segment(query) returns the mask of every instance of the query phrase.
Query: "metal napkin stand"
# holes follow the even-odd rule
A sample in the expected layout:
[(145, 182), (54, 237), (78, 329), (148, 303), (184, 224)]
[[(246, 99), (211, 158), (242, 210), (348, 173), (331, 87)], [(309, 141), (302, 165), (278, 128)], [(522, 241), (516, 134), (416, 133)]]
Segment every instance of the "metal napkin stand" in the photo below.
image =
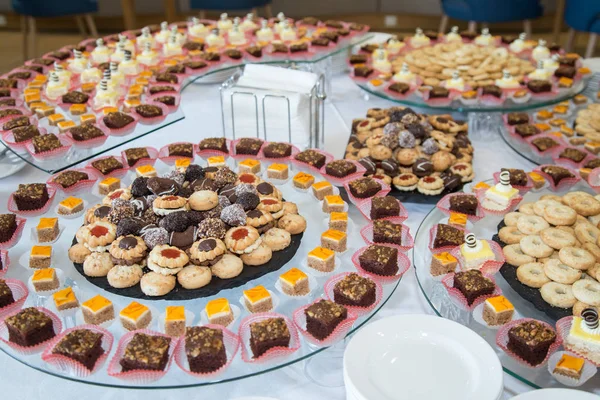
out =
[[(326, 78), (325, 73), (319, 73), (317, 82), (312, 88), (310, 92), (304, 95), (308, 97), (309, 103), (308, 115), (306, 116), (309, 120), (309, 147), (314, 148), (323, 149), (325, 141), (324, 134), (324, 119), (325, 111), (324, 106), (326, 97)], [(220, 96), (222, 120), (222, 133), (223, 137), (227, 137), (226, 116), (224, 105), (226, 100), (230, 102), (231, 124), (231, 135), (234, 140), (236, 139), (236, 116), (234, 106), (234, 98), (242, 96), (251, 96), (254, 101), (256, 128), (256, 137), (261, 139), (259, 119), (259, 101), (258, 97), (255, 93), (244, 91), (234, 91), (228, 95), (224, 92), (236, 86), (238, 79), (243, 75), (243, 66), (236, 73), (224, 82), (220, 88)], [(263, 128), (262, 139), (268, 141), (267, 123), (268, 117), (268, 113), (266, 105), (274, 101), (283, 102), (287, 106), (288, 128), (288, 141), (292, 143), (291, 109), (290, 100), (286, 95), (278, 94), (266, 94), (261, 98), (262, 114), (262, 122)], [(292, 62), (284, 62), (280, 65), (285, 68), (311, 70), (310, 65), (306, 66), (297, 64)]]

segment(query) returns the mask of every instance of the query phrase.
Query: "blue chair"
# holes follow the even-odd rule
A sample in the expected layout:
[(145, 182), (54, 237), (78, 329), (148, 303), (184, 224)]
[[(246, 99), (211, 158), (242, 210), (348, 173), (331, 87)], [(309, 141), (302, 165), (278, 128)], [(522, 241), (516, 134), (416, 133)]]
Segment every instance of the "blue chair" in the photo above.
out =
[(600, 0), (567, 0), (565, 8), (565, 20), (570, 29), (569, 32), (566, 50), (570, 52), (575, 37), (576, 31), (583, 32), (589, 32), (590, 36), (588, 42), (585, 57), (587, 58), (592, 57), (595, 47), (597, 36), (600, 32)]
[(528, 36), (531, 34), (531, 24), (530, 20), (540, 17), (543, 13), (543, 8), (540, 4), (540, 0), (441, 0), (441, 4), (443, 12), (442, 20), (440, 26), (440, 32), (445, 33), (447, 28), (448, 18), (469, 21), (469, 30), (476, 31), (476, 23), (489, 23), (519, 21), (524, 21), (524, 29)]
[(23, 34), (23, 55), (25, 60), (29, 58), (29, 53), (36, 55), (36, 18), (71, 16), (75, 17), (79, 29), (85, 37), (86, 32), (83, 17), (87, 23), (91, 36), (97, 37), (98, 33), (93, 19), (91, 13), (98, 12), (98, 7), (97, 0), (12, 0), (12, 8), (16, 13), (21, 15), (21, 30)]
[(204, 20), (206, 10), (222, 10), (226, 11), (230, 10), (235, 11), (246, 10), (250, 10), (255, 16), (258, 15), (258, 7), (264, 7), (266, 18), (272, 18), (272, 11), (271, 6), (272, 0), (190, 0), (190, 8), (193, 9), (200, 10), (200, 18)]

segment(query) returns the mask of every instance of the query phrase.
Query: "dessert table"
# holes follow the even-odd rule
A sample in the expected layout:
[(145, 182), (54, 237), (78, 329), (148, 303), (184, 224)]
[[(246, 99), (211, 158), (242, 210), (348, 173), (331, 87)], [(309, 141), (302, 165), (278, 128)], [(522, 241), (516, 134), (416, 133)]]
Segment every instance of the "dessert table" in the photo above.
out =
[[(199, 388), (174, 390), (127, 390), (128, 399), (153, 399), (178, 398), (182, 395), (192, 394), (196, 397), (214, 395), (222, 400), (248, 396), (260, 396), (284, 399), (320, 398), (345, 399), (344, 387), (324, 388), (314, 383), (304, 374), (302, 361), (289, 367), (240, 381)], [(197, 142), (203, 137), (221, 135), (221, 114), (218, 109), (219, 84), (202, 84), (201, 80), (184, 90), (182, 105), (185, 119), (133, 142), (137, 145), (151, 145), (158, 148), (176, 139)], [(94, 398), (122, 398), (124, 390), (86, 385), (57, 378), (34, 370), (0, 352), (0, 368), (2, 372), (2, 387), (7, 398), (70, 398), (79, 397), (83, 391)], [(353, 118), (363, 115), (368, 108), (393, 106), (391, 102), (378, 98), (368, 98), (345, 74), (333, 78), (325, 107), (325, 149), (339, 159), (343, 156)], [(476, 152), (474, 167), (477, 175), (475, 181), (490, 179), (493, 173), (503, 167), (520, 168), (531, 171), (535, 166), (512, 150), (500, 137), (485, 131), (472, 131), (471, 136)], [(398, 289), (373, 320), (397, 314), (434, 314), (418, 287), (412, 268), (404, 277)], [(18, 183), (47, 181), (47, 174), (28, 165), (16, 174), (0, 181), (0, 198), (7, 199)], [(410, 215), (406, 223), (414, 233), (431, 208), (430, 204), (404, 204)], [(507, 399), (531, 388), (505, 373), (505, 392), (503, 398)], [(2, 203), (0, 212), (5, 212), (6, 205)], [(340, 357), (338, 371), (340, 375), (342, 366)]]

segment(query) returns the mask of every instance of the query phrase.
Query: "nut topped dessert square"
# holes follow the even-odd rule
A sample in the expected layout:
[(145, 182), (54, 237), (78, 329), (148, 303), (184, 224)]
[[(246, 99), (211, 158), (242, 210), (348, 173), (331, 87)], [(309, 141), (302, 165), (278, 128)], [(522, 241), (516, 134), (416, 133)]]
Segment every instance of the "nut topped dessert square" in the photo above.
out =
[(385, 196), (383, 197), (376, 197), (372, 198), (371, 203), (371, 207), (370, 216), (372, 220), (374, 220), (388, 217), (399, 216), (400, 214), (400, 206), (399, 201), (395, 198), (391, 196)]
[(260, 149), (264, 142), (262, 140), (254, 138), (242, 138), (236, 145), (236, 154), (258, 155)]
[(201, 140), (198, 146), (200, 150), (217, 150), (223, 152), (228, 153), (227, 143), (225, 138), (208, 138)]
[(547, 355), (550, 347), (556, 340), (556, 333), (550, 328), (538, 321), (532, 320), (528, 320), (520, 323), (512, 327), (508, 333), (508, 349), (523, 359), (528, 363), (534, 366), (538, 365), (543, 362)]
[(9, 341), (21, 346), (28, 347), (34, 346), (52, 338), (56, 335), (51, 318), (41, 311), (33, 307), (29, 307), (22, 310), (18, 313), (10, 317), (6, 318), (5, 323), (8, 329), (9, 337)]
[(150, 158), (150, 156), (146, 148), (142, 147), (140, 148), (131, 148), (127, 149), (124, 151), (127, 162), (130, 167), (136, 164), (140, 159), (149, 158)]
[(325, 172), (329, 175), (334, 177), (341, 178), (345, 177), (356, 172), (357, 168), (355, 164), (349, 161), (345, 160), (337, 160), (327, 163), (325, 167)]
[(254, 358), (258, 358), (272, 348), (282, 347), (287, 348), (290, 344), (291, 335), (287, 324), (283, 318), (270, 318), (250, 324), (250, 347)]
[(5, 280), (1, 279), (0, 280), (0, 309), (14, 303), (15, 301), (12, 291), (8, 285), (7, 284)]
[(564, 179), (574, 178), (575, 176), (567, 169), (559, 166), (552, 165), (548, 166), (543, 166), (540, 170), (550, 176), (553, 181), (556, 186)]
[(184, 157), (193, 158), (193, 145), (190, 143), (178, 143), (174, 144), (170, 144), (168, 147), (168, 152), (169, 156), (177, 156)]
[(185, 333), (185, 352), (189, 365), (190, 371), (198, 373), (209, 373), (217, 370), (227, 363), (227, 357), (223, 337), (223, 333), (221, 330), (198, 326), (187, 327)]
[(56, 183), (60, 185), (64, 188), (68, 188), (83, 180), (88, 180), (89, 176), (87, 173), (73, 170), (74, 171), (66, 171), (62, 172), (52, 180)]
[(32, 143), (35, 153), (37, 154), (54, 150), (61, 148), (63, 145), (57, 136), (51, 133), (44, 135), (36, 136), (32, 138)]
[(120, 362), (123, 372), (134, 370), (153, 370), (164, 371), (170, 357), (169, 350), (171, 338), (157, 335), (149, 335), (141, 333), (136, 333), (126, 347)]
[(106, 158), (98, 160), (92, 162), (92, 166), (102, 174), (105, 175), (109, 174), (114, 171), (123, 168), (123, 164), (119, 160), (112, 156)]
[(334, 297), (334, 301), (339, 304), (358, 307), (368, 307), (374, 303), (376, 299), (376, 285), (371, 279), (361, 276), (355, 273), (351, 273), (335, 284), (333, 291)]
[(8, 242), (13, 236), (17, 228), (16, 214), (0, 214), (0, 243)]
[(347, 318), (347, 310), (344, 306), (331, 301), (322, 299), (306, 308), (304, 312), (306, 319), (306, 328), (307, 332), (317, 339), (322, 340), (330, 336), (340, 323)]
[(481, 296), (492, 294), (495, 289), (495, 284), (490, 279), (485, 277), (479, 270), (471, 269), (472, 270), (458, 272), (455, 274), (453, 287), (459, 290), (466, 298), (468, 305), (472, 305), (475, 301), (475, 300)]
[(438, 248), (445, 247), (449, 246), (454, 247), (462, 245), (465, 241), (463, 231), (452, 226), (445, 224), (438, 224), (437, 227), (433, 248)]
[(369, 177), (363, 177), (350, 182), (348, 185), (350, 191), (354, 197), (360, 199), (372, 197), (379, 192), (382, 188), (381, 184), (377, 181)]
[(88, 370), (92, 371), (98, 360), (105, 352), (102, 346), (102, 342), (103, 334), (87, 329), (78, 329), (68, 333), (52, 348), (52, 353), (64, 356), (76, 361), (85, 366)]
[(398, 262), (398, 250), (392, 247), (377, 245), (370, 245), (359, 257), (359, 261), (361, 268), (376, 275), (389, 276), (396, 275), (399, 269)]
[(83, 124), (78, 126), (72, 127), (69, 131), (71, 135), (75, 141), (85, 141), (104, 136), (104, 134), (102, 130), (96, 126), (88, 123)]
[(326, 158), (323, 154), (312, 149), (309, 149), (296, 154), (295, 159), (318, 169), (322, 168), (325, 164)]
[(387, 220), (375, 220), (373, 223), (373, 242), (378, 243), (387, 243), (391, 244), (402, 245), (402, 231), (403, 227), (402, 224), (397, 224)]
[(46, 184), (40, 183), (33, 183), (31, 184), (19, 184), (17, 191), (13, 193), (13, 199), (17, 207), (20, 211), (37, 210), (45, 206), (49, 199), (49, 195)]

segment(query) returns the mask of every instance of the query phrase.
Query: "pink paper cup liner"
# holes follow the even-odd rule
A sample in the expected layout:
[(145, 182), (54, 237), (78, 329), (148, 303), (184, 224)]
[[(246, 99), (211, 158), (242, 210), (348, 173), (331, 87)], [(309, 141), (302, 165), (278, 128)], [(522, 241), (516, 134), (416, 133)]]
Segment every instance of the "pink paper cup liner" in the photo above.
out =
[(431, 107), (445, 107), (450, 105), (456, 97), (456, 93), (450, 92), (448, 97), (444, 98), (430, 98), (430, 93), (428, 90), (424, 95), (424, 100), (427, 105)]
[[(361, 236), (367, 244), (380, 244), (388, 246), (397, 248), (399, 251), (406, 252), (414, 247), (414, 240), (411, 234), (408, 226), (402, 225), (401, 238), (401, 245), (396, 244), (392, 243), (378, 243), (374, 242), (373, 237), (374, 223), (372, 222), (367, 225), (363, 227), (360, 231)], [(400, 218), (395, 219), (391, 218), (386, 219), (397, 224), (403, 224)]]
[(227, 152), (221, 151), (222, 150), (206, 149), (200, 149), (198, 144), (198, 146), (196, 154), (202, 158), (206, 159), (206, 158), (214, 156), (223, 156), (227, 159), (230, 155), (231, 144), (231, 140), (229, 139), (224, 139), (226, 140), (226, 144)]
[(547, 362), (547, 368), (549, 373), (560, 383), (565, 386), (574, 387), (582, 386), (597, 373), (597, 367), (592, 363), (587, 360), (586, 359), (581, 373), (581, 377), (577, 379), (554, 373), (554, 370), (561, 359), (563, 355), (577, 356), (570, 351), (557, 351), (550, 356)]
[[(6, 250), (11, 248), (19, 241), (25, 226), (26, 219), (20, 217), (16, 217), (16, 224), (17, 226), (15, 231), (12, 236), (8, 241), (4, 242), (0, 242), (0, 250)], [(2, 264), (7, 266), (9, 262)], [(2, 271), (6, 272), (6, 266)], [(7, 259), (8, 261), (8, 255), (6, 255)], [(12, 200), (12, 195), (10, 197)]]
[[(176, 111), (179, 107), (181, 99), (181, 96), (177, 93), (158, 93), (147, 97), (147, 102), (151, 104), (161, 104), (165, 105), (168, 109), (170, 114)], [(156, 99), (165, 95), (172, 96), (173, 96), (175, 100), (175, 104), (173, 105), (167, 105), (156, 100)]]
[(411, 96), (417, 90), (418, 86), (415, 84), (411, 84), (408, 86), (410, 86), (409, 90), (403, 94), (396, 91), (391, 90), (390, 87), (392, 85), (388, 85), (384, 87), (384, 92), (388, 95), (394, 98), (399, 99), (405, 99)]
[[(8, 329), (4, 321), (22, 310), (19, 309), (3, 316), (0, 322), (0, 340), (7, 345), (20, 354), (25, 355), (29, 355), (37, 353), (41, 351), (51, 342), (52, 338), (32, 346), (21, 346), (13, 342), (9, 341), (9, 334)], [(63, 326), (60, 317), (59, 317), (51, 311), (42, 307), (34, 307), (51, 318), (55, 334), (59, 335), (62, 331)]]
[[(100, 178), (115, 177), (122, 177), (128, 172), (130, 168), (128, 164), (121, 155), (109, 155), (105, 156), (99, 157), (90, 161), (85, 167), (85, 168), (95, 172), (94, 173)], [(105, 175), (100, 172), (100, 171), (93, 167), (93, 162), (105, 159), (111, 157), (115, 157), (123, 166), (123, 168), (118, 169), (111, 172)]]
[[(37, 77), (35, 76), (42, 75), (36, 71), (32, 70), (24, 69), (20, 68), (16, 68), (3, 75), (2, 78), (18, 80), (18, 85), (24, 88), (30, 82), (32, 81)], [(8, 78), (9, 75), (19, 72), (29, 72), (31, 77), (27, 78), (16, 78), (18, 77)]]
[[(576, 162), (572, 160), (565, 158), (560, 157), (561, 153), (568, 148), (575, 148), (571, 146), (564, 146), (556, 150), (553, 155), (553, 160), (556, 165), (568, 167), (570, 169), (577, 170), (583, 166), (587, 162), (592, 159), (598, 158), (596, 156), (591, 154), (586, 151), (583, 151), (588, 155), (580, 162)], [(576, 150), (581, 150), (580, 148)]]
[(225, 328), (219, 325), (208, 324), (203, 326), (208, 328), (221, 330), (223, 334), (223, 341), (227, 357), (227, 362), (221, 367), (215, 371), (203, 373), (195, 372), (191, 371), (185, 351), (185, 339), (180, 339), (174, 355), (175, 362), (181, 370), (190, 375), (199, 378), (210, 378), (219, 375), (227, 369), (235, 358), (240, 346), (240, 341), (237, 335)]
[(480, 304), (489, 298), (501, 295), (502, 293), (501, 289), (497, 286), (494, 278), (490, 275), (483, 275), (488, 279), (492, 280), (495, 286), (495, 289), (493, 293), (488, 295), (483, 295), (476, 298), (471, 305), (469, 305), (465, 296), (457, 289), (453, 287), (454, 283), (454, 279), (455, 273), (450, 273), (443, 277), (441, 282), (446, 289), (450, 298), (462, 309), (471, 312)]
[(263, 146), (264, 148), (265, 141), (259, 138), (254, 137), (250, 139), (258, 139), (262, 141), (262, 145), (261, 146), (256, 154), (237, 154), (236, 148), (238, 144), (241, 140), (246, 138), (241, 138), (233, 140), (229, 143), (230, 145), (229, 150), (229, 154), (233, 159), (237, 160), (249, 158), (258, 158), (262, 151)]
[(11, 212), (18, 215), (28, 217), (38, 216), (45, 213), (49, 208), (53, 201), (54, 197), (56, 193), (56, 189), (52, 187), (48, 187), (49, 200), (46, 203), (42, 208), (35, 210), (28, 210), (22, 211), (18, 209), (12, 194), (9, 196), (7, 209)]
[(7, 250), (0, 250), (0, 260), (2, 263), (2, 267), (0, 270), (0, 278), (1, 278), (6, 275), (7, 272), (10, 265), (10, 258)]
[[(273, 360), (289, 356), (300, 348), (300, 338), (293, 322), (287, 317), (281, 314), (268, 312), (264, 313), (253, 314), (245, 318), (241, 321), (238, 334), (241, 344), (241, 354), (244, 362), (249, 363), (263, 364)], [(254, 357), (250, 348), (250, 324), (262, 321), (270, 318), (280, 318), (284, 319), (290, 333), (290, 342), (288, 347), (275, 347), (270, 349), (258, 357)]]
[(556, 327), (557, 335), (559, 339), (562, 343), (564, 348), (580, 357), (585, 359), (589, 362), (597, 367), (600, 367), (600, 362), (597, 360), (593, 360), (590, 358), (588, 353), (580, 351), (581, 350), (577, 348), (568, 344), (566, 340), (569, 334), (573, 321), (573, 316), (569, 316), (561, 319), (556, 322)]
[[(478, 269), (485, 275), (493, 275), (498, 272), (506, 260), (505, 259), (502, 248), (500, 245), (495, 242), (489, 240), (479, 239), (486, 242), (487, 242), (495, 256), (495, 260), (489, 260), (484, 262)], [(462, 255), (460, 247), (456, 247), (449, 251), (458, 260), (459, 266), (460, 271), (466, 271), (468, 270), (466, 261)]]
[[(364, 201), (356, 205), (360, 212), (367, 220), (371, 220), (371, 215), (372, 203), (370, 199), (367, 199), (367, 201)], [(407, 210), (399, 200), (398, 201), (400, 209), (398, 216), (386, 217), (381, 219), (392, 220), (395, 222), (404, 222), (409, 217)]]
[(376, 193), (372, 196), (364, 198), (358, 198), (353, 195), (350, 190), (349, 184), (353, 181), (346, 181), (343, 185), (347, 193), (349, 199), (352, 203), (358, 207), (363, 202), (367, 201), (371, 204), (371, 199), (375, 197), (385, 197), (391, 191), (391, 187), (383, 182), (384, 181), (374, 178), (373, 179), (381, 184), (381, 189)]
[(135, 120), (130, 123), (122, 128), (114, 129), (107, 127), (104, 121), (104, 116), (100, 118), (98, 124), (101, 129), (106, 130), (112, 136), (116, 136), (118, 137), (127, 135), (133, 132), (136, 128), (139, 121), (139, 115), (136, 113), (127, 113)]
[(15, 88), (9, 88), (10, 92), (10, 96), (7, 97), (18, 99), (21, 97), (21, 92), (19, 89)]
[(486, 208), (484, 201), (485, 197), (485, 190), (478, 190), (476, 193), (477, 198), (480, 205), (483, 209), (485, 215), (504, 215), (509, 212), (514, 211), (518, 205), (524, 198), (520, 195), (516, 195), (509, 203), (505, 208), (501, 209), (494, 209)]
[(573, 170), (566, 168), (575, 176), (572, 178), (565, 178), (558, 182), (558, 184), (555, 184), (553, 179), (549, 175), (542, 171), (542, 167), (543, 168), (551, 165), (540, 165), (532, 171), (544, 177), (549, 184), (551, 191), (563, 191), (568, 189), (575, 185), (575, 184), (581, 180)]
[(330, 346), (343, 339), (348, 333), (354, 324), (358, 316), (349, 310), (347, 310), (347, 318), (340, 322), (329, 336), (321, 340), (315, 337), (307, 331), (306, 327), (307, 325), (305, 311), (308, 307), (322, 299), (318, 298), (313, 303), (302, 306), (293, 313), (293, 320), (295, 325), (307, 341), (313, 345), (323, 347)]
[(159, 151), (155, 148), (148, 146), (143, 147), (147, 150), (149, 157), (142, 158), (137, 160), (132, 166), (128, 164), (126, 154), (124, 149), (121, 153), (121, 158), (124, 160), (125, 164), (129, 165), (129, 169), (134, 169), (141, 166), (146, 165), (154, 165), (158, 157)]
[(140, 124), (145, 125), (152, 125), (159, 124), (167, 118), (170, 113), (170, 111), (168, 107), (162, 103), (156, 102), (152, 105), (158, 106), (162, 111), (162, 115), (156, 117), (148, 118), (141, 116), (135, 109), (131, 112), (138, 116), (138, 120)]
[[(298, 169), (303, 170), (307, 170), (314, 174), (320, 174), (320, 168), (315, 167), (304, 162), (299, 160), (294, 156), (291, 159), (292, 164)], [(325, 156), (325, 164), (329, 163), (335, 159), (333, 155), (325, 151), (317, 149), (311, 149)]]
[(356, 161), (352, 160), (345, 160), (355, 165), (357, 169), (357, 171), (344, 177), (338, 178), (340, 177), (335, 177), (326, 173), (326, 165), (321, 168), (320, 173), (323, 177), (332, 184), (336, 186), (342, 186), (346, 183), (357, 179), (363, 176), (366, 171), (366, 168)]
[[(160, 148), (157, 155), (158, 159), (165, 163), (169, 165), (173, 165), (177, 160), (182, 159), (187, 159), (193, 162), (194, 158), (194, 154), (197, 154), (198, 150), (198, 146), (189, 142), (177, 142), (166, 145)], [(193, 149), (192, 153), (192, 157), (189, 157), (177, 155), (169, 156), (169, 146), (176, 144), (191, 144)]]
[(6, 279), (5, 282), (12, 292), (14, 300), (14, 302), (10, 304), (0, 308), (0, 317), (5, 315), (10, 314), (21, 309), (28, 296), (29, 292), (28, 287), (24, 283), (19, 280), (15, 279)]
[(280, 157), (268, 157), (264, 155), (264, 150), (269, 143), (273, 143), (267, 141), (263, 146), (259, 154), (260, 159), (264, 159), (268, 162), (273, 162), (273, 163), (277, 162), (282, 163), (288, 163), (294, 156), (300, 152), (300, 149), (296, 146), (290, 143), (285, 143), (290, 145), (291, 147), (291, 152), (290, 156)]
[[(16, 151), (26, 151), (26, 147), (28, 143), (31, 143), (31, 139), (26, 140), (21, 142), (15, 142), (14, 135), (12, 131), (6, 131), (2, 133), (2, 137), (4, 141), (9, 148)], [(38, 127), (38, 132), (39, 130), (41, 136), (47, 134), (47, 130), (44, 128)]]
[(37, 161), (45, 161), (63, 157), (71, 150), (72, 144), (70, 140), (67, 136), (63, 135), (58, 135), (58, 138), (62, 145), (62, 146), (56, 149), (39, 153), (36, 153), (32, 142), (26, 143), (25, 147), (28, 153)]
[[(108, 365), (107, 374), (113, 377), (131, 382), (133, 384), (141, 384), (150, 383), (160, 379), (167, 373), (173, 360), (173, 356), (179, 340), (179, 338), (173, 338), (167, 335), (145, 329), (128, 332), (122, 336), (118, 344), (116, 351)], [(133, 338), (136, 333), (140, 333), (153, 336), (161, 336), (171, 339), (168, 351), (169, 357), (165, 369), (160, 371), (154, 370), (132, 370), (123, 372), (120, 362), (125, 352), (126, 347)]]
[(105, 143), (109, 136), (109, 133), (105, 126), (100, 126), (95, 123), (93, 125), (102, 130), (103, 136), (81, 141), (75, 140), (72, 135), (71, 130), (68, 131), (64, 134), (71, 140), (73, 147), (83, 149), (89, 149), (101, 146)]
[(46, 184), (51, 187), (66, 194), (72, 194), (84, 191), (90, 190), (98, 179), (96, 173), (88, 168), (76, 168), (74, 169), (69, 169), (69, 171), (74, 171), (86, 173), (88, 174), (88, 179), (80, 181), (73, 185), (66, 188), (59, 184), (55, 182), (55, 179), (65, 171), (52, 175), (46, 182)]
[(0, 111), (11, 110), (15, 110), (21, 112), (21, 114), (8, 115), (2, 118), (0, 118), (0, 124), (3, 124), (8, 121), (18, 117), (27, 116), (33, 116), (32, 111), (26, 108), (18, 106), (14, 105), (16, 106), (4, 106), (0, 107)]
[[(66, 371), (70, 374), (80, 378), (84, 378), (93, 374), (101, 369), (111, 350), (114, 339), (112, 334), (105, 329), (95, 325), (83, 325), (68, 329), (63, 332), (52, 339), (42, 354), (42, 359), (49, 364), (61, 371)], [(101, 346), (104, 352), (97, 360), (92, 371), (79, 362), (63, 355), (57, 354), (53, 354), (54, 347), (68, 334), (74, 331), (84, 329), (102, 334), (102, 342)]]
[(558, 350), (562, 344), (561, 338), (557, 335), (555, 342), (551, 345), (545, 358), (539, 365), (532, 365), (528, 362), (513, 352), (508, 347), (508, 343), (509, 339), (508, 334), (511, 328), (521, 323), (532, 321), (538, 322), (553, 330), (554, 332), (554, 327), (542, 321), (529, 318), (524, 318), (510, 322), (502, 327), (498, 332), (496, 338), (496, 343), (504, 352), (521, 365), (528, 368), (535, 369), (543, 367), (547, 362), (550, 356)]
[[(563, 141), (559, 138), (553, 135), (546, 133), (541, 133), (525, 139), (521, 139), (521, 141), (527, 144), (531, 149), (534, 153), (540, 157), (554, 157), (556, 153), (562, 150), (565, 145)], [(558, 144), (543, 151), (539, 150), (533, 143), (534, 139), (543, 138), (545, 137), (549, 138), (555, 141)], [(516, 133), (515, 136), (519, 136)]]
[[(450, 209), (450, 198), (456, 196), (464, 196), (466, 193), (450, 193), (445, 196), (437, 203), (436, 207), (441, 211), (448, 217), (452, 211)], [(466, 214), (467, 218), (470, 222), (475, 223), (480, 220), (485, 216), (485, 211), (479, 203), (476, 211), (476, 215), (470, 215)]]
[[(526, 174), (527, 178), (527, 184), (524, 186), (519, 186), (513, 185), (513, 188), (519, 190), (519, 195), (523, 196), (533, 188), (533, 182), (531, 178), (528, 174)], [(500, 172), (495, 172), (493, 175), (494, 181), (496, 184), (500, 182)]]
[[(374, 282), (376, 294), (374, 303), (366, 307), (344, 305), (347, 309), (357, 316), (361, 316), (369, 312), (375, 308), (380, 302), (383, 296), (383, 289), (381, 285), (378, 281), (372, 279), (366, 275), (357, 274), (365, 278), (369, 279)], [(350, 271), (333, 276), (327, 280), (324, 286), (324, 292), (327, 299), (334, 301), (334, 289), (336, 284), (342, 280), (347, 276), (350, 275)]]
[(589, 185), (592, 189), (598, 193), (600, 193), (600, 167), (592, 170), (588, 177), (587, 181)]
[[(432, 254), (438, 254), (444, 252), (449, 252), (460, 246), (445, 246), (437, 248), (433, 248), (437, 233), (437, 229), (439, 224), (435, 224), (429, 231), (429, 241), (428, 248)], [(469, 233), (466, 229), (462, 227), (454, 226), (456, 228), (464, 232), (465, 236), (468, 232)]]
[(411, 263), (408, 257), (402, 252), (398, 251), (397, 256), (398, 271), (393, 275), (389, 276), (376, 274), (377, 273), (369, 272), (362, 268), (359, 258), (362, 253), (370, 246), (364, 246), (356, 251), (352, 256), (352, 261), (359, 274), (364, 275), (379, 283), (383, 284), (387, 284), (392, 283), (397, 281), (407, 272), (410, 267)]
[[(6, 122), (15, 118), (24, 116), (28, 117), (28, 119), (31, 125), (37, 126), (39, 122), (37, 116), (32, 114), (28, 115), (19, 115), (11, 116), (7, 117)], [(3, 135), (11, 131), (9, 130), (4, 130), (4, 122), (0, 127), (0, 133)]]

